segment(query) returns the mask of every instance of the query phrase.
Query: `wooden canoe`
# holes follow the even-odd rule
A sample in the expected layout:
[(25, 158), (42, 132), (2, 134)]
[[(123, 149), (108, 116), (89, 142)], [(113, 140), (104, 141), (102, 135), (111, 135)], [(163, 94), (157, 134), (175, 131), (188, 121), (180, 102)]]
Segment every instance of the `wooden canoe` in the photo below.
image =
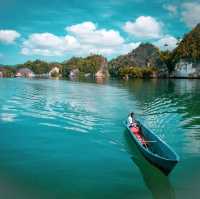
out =
[(135, 142), (138, 148), (147, 160), (160, 169), (165, 175), (169, 175), (169, 174), (173, 169), (179, 161), (179, 157), (173, 149), (160, 138), (143, 125), (141, 122), (137, 121), (138, 125), (138, 127), (137, 128), (133, 127), (129, 127), (126, 121), (124, 124), (128, 130), (129, 133)]

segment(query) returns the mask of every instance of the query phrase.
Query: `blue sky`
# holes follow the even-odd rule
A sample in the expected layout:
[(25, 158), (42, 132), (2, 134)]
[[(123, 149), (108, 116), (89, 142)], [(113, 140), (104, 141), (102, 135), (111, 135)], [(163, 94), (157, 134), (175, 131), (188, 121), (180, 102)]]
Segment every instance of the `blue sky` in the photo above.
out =
[[(75, 0), (56, 0), (52, 1), (42, 0), (0, 0), (0, 64), (12, 64), (21, 63), (29, 60), (40, 59), (50, 61), (63, 61), (73, 56), (86, 56), (93, 53), (102, 54), (110, 59), (120, 54), (124, 54), (135, 48), (142, 42), (151, 42), (161, 48), (166, 48), (173, 49), (176, 45), (176, 38), (182, 36), (200, 22), (200, 1), (186, 1), (176, 0), (172, 1), (166, 0), (101, 0), (97, 1)], [(163, 47), (166, 42), (169, 47)]]

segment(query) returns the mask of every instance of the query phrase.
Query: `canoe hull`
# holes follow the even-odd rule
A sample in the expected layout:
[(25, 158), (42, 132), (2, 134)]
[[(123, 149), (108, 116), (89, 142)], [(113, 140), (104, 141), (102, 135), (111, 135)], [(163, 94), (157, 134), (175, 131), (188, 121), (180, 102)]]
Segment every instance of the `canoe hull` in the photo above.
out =
[[(126, 125), (127, 130), (128, 128), (129, 135), (130, 135), (132, 139), (135, 143), (137, 147), (146, 159), (152, 164), (162, 171), (165, 175), (169, 175), (169, 174), (173, 169), (175, 167), (179, 160), (179, 158), (175, 152), (171, 150), (167, 144), (162, 141), (158, 137), (154, 135), (154, 139), (157, 138), (156, 141), (161, 143), (158, 143), (166, 146), (164, 147), (167, 147), (168, 151), (169, 149), (171, 153), (174, 153), (174, 157), (172, 158), (167, 158), (163, 156), (161, 156), (155, 153), (153, 153), (146, 148), (138, 141), (136, 137), (132, 132), (128, 126)], [(151, 132), (150, 132), (151, 134), (153, 133)], [(155, 144), (157, 144), (156, 142)], [(140, 124), (141, 126), (141, 123)]]

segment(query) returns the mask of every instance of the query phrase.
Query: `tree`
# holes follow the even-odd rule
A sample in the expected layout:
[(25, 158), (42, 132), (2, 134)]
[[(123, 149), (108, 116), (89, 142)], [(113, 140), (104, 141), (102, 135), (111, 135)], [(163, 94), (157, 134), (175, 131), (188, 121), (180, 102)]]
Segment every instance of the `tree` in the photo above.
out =
[(163, 63), (166, 64), (167, 68), (169, 72), (169, 73), (173, 71), (174, 69), (175, 64), (173, 62), (173, 53), (167, 50), (165, 51), (161, 51), (160, 54), (160, 58)]

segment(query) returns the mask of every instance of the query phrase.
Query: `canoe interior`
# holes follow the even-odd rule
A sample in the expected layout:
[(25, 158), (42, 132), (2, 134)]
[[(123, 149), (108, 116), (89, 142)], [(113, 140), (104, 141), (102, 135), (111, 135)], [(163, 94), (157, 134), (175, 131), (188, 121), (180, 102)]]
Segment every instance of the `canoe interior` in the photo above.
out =
[[(138, 121), (138, 123), (140, 127), (141, 133), (145, 141), (151, 141), (149, 142), (148, 143), (148, 151), (155, 155), (157, 155), (163, 158), (174, 161), (178, 161), (178, 158), (175, 152), (164, 142), (158, 137), (155, 135), (148, 129), (142, 124)], [(144, 146), (140, 143), (143, 148)], [(129, 130), (131, 131), (130, 128)]]

